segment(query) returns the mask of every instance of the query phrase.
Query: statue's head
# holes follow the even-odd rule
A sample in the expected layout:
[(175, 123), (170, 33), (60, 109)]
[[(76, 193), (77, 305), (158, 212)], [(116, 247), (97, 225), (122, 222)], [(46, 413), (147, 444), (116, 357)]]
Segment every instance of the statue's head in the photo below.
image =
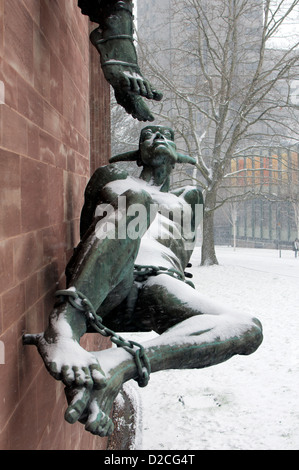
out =
[(155, 168), (165, 164), (169, 165), (173, 168), (175, 164), (178, 160), (178, 156), (174, 139), (174, 133), (171, 128), (163, 126), (148, 126), (141, 130), (139, 145), (139, 158), (136, 163), (141, 166), (146, 166)]
[(174, 140), (174, 133), (171, 128), (164, 126), (147, 126), (141, 130), (138, 150), (115, 156), (110, 159), (111, 163), (122, 161), (135, 161), (139, 166), (156, 168), (162, 165), (167, 164), (173, 168), (176, 163), (186, 163), (195, 164), (196, 162), (194, 158), (178, 153), (176, 147)]

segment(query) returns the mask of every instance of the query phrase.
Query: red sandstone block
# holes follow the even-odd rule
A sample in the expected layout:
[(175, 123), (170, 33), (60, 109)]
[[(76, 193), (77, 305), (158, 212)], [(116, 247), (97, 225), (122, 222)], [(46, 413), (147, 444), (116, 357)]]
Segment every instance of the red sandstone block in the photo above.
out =
[(0, 430), (0, 448), (1, 450), (5, 450), (10, 449), (10, 445), (9, 436), (5, 429), (3, 429), (2, 432)]
[(0, 149), (0, 198), (1, 202), (0, 219), (0, 240), (20, 233), (21, 202), (20, 185), (20, 159), (18, 155)]
[(8, 291), (5, 292), (2, 297), (3, 313), (3, 331), (5, 331), (16, 321), (20, 318), (25, 310), (25, 288), (24, 283), (20, 283)]
[[(69, 121), (62, 115), (61, 116), (60, 124), (61, 128), (61, 139), (65, 146), (70, 146), (71, 136), (71, 125)], [(1, 107), (0, 110), (1, 112)]]
[(36, 385), (35, 381), (23, 396), (10, 420), (9, 426), (10, 430), (10, 444), (12, 450), (34, 450), (36, 447), (38, 442), (37, 425), (37, 408), (38, 400), (36, 392)]
[(38, 2), (35, 0), (22, 0), (22, 2), (24, 6), (28, 11), (34, 21), (39, 25), (40, 19), (40, 7), (39, 2)]
[(68, 152), (66, 144), (62, 142), (60, 142), (58, 147), (57, 152), (55, 156), (55, 164), (58, 168), (65, 169), (66, 169), (67, 163), (67, 156)]
[(34, 88), (26, 82), (19, 76), (17, 81), (18, 91), (18, 109), (19, 113), (32, 122), (40, 127), (44, 126), (43, 125), (43, 101), (40, 95), (36, 92)]
[(79, 145), (79, 135), (78, 131), (72, 123), (71, 125), (71, 130), (70, 141), (70, 145), (74, 150), (78, 151)]
[(90, 164), (89, 159), (88, 159), (77, 153), (75, 155), (75, 165), (76, 173), (77, 173), (84, 176), (89, 176), (90, 166)]
[(55, 162), (57, 149), (58, 147), (58, 141), (50, 134), (49, 133), (42, 130), (39, 130), (39, 156), (40, 160), (46, 163), (52, 164), (52, 166)]
[[(31, 334), (39, 333), (44, 331), (43, 322), (43, 315), (44, 311), (43, 304), (43, 298), (28, 309), (24, 316), (22, 320), (24, 324), (23, 332)], [(36, 348), (27, 348), (21, 345), (20, 351), (22, 356), (21, 360), (25, 359), (24, 360), (24, 364), (22, 364), (22, 373), (26, 375), (25, 372), (25, 365), (26, 367), (26, 373), (33, 370), (33, 363), (34, 365), (34, 372), (30, 372), (31, 375), (34, 376), (42, 365), (42, 362), (39, 356), (32, 353), (30, 356), (30, 361), (34, 355), (34, 358), (31, 366), (28, 360), (28, 356), (24, 356), (24, 353), (32, 350), (37, 352)], [(26, 382), (26, 378), (24, 375), (24, 379)]]
[(67, 171), (70, 172), (75, 173), (76, 171), (76, 152), (73, 148), (69, 147), (68, 146), (67, 159)]
[[(37, 395), (39, 398), (39, 405), (37, 411), (37, 432), (40, 437), (38, 447), (40, 449), (47, 449), (50, 443), (48, 437), (50, 432), (52, 412), (56, 406), (56, 393), (57, 383), (53, 377), (47, 372), (45, 368), (42, 368), (38, 375), (36, 380), (37, 388)], [(64, 410), (61, 410), (61, 415), (57, 417), (57, 413), (54, 413), (56, 420), (58, 417), (58, 422), (52, 426), (52, 431), (54, 434), (63, 418)], [(63, 385), (58, 383), (62, 389)]]
[(63, 102), (64, 98), (63, 87), (63, 65), (57, 55), (52, 51), (50, 51), (50, 80), (48, 80), (50, 85), (50, 101), (52, 106), (57, 109), (57, 110), (61, 115), (63, 111)]
[(9, 0), (4, 3), (5, 42), (4, 50), (6, 61), (22, 76), (29, 82), (33, 84), (33, 21), (28, 11), (20, 0)]
[(50, 226), (43, 230), (43, 260), (44, 264), (48, 264), (54, 260), (55, 254), (59, 250), (61, 250), (61, 245), (63, 242), (59, 239), (59, 235), (60, 235), (57, 229), (57, 228), (58, 227)]
[(5, 105), (1, 105), (1, 113), (2, 117), (1, 122), (1, 142), (2, 146), (8, 150), (21, 154), (25, 154), (27, 150), (27, 129), (28, 131), (27, 121), (15, 111), (4, 104)]
[(44, 227), (48, 225), (48, 168), (46, 164), (23, 157), (21, 160), (21, 194), (22, 200), (21, 204), (22, 226), (23, 231), (26, 232)]
[[(54, 301), (54, 294), (56, 290), (59, 276), (57, 263), (55, 259), (54, 260), (38, 272), (38, 283), (39, 295), (44, 295), (50, 292), (50, 295), (53, 295), (52, 300), (50, 303), (50, 309), (49, 314), (53, 307)], [(48, 301), (47, 303), (47, 309), (48, 307)]]
[(34, 82), (34, 86), (44, 98), (49, 100), (50, 96), (50, 46), (44, 35), (40, 31), (38, 26), (34, 24), (33, 49)]
[(14, 284), (14, 279), (13, 262), (14, 256), (13, 243), (13, 239), (8, 239), (0, 243), (0, 270), (1, 274), (0, 279), (0, 293), (10, 289)]
[(71, 256), (74, 248), (77, 244), (77, 234), (79, 231), (79, 222), (78, 220), (74, 222), (72, 221), (67, 221), (65, 222), (66, 236), (66, 249), (65, 251), (67, 260), (69, 260), (69, 255), (71, 252)]
[(38, 274), (34, 273), (25, 280), (25, 308), (23, 311), (27, 310), (32, 306), (35, 304), (38, 299)]
[[(73, 122), (74, 125), (78, 131), (80, 133), (84, 136), (87, 136), (89, 133), (89, 102), (83, 99), (76, 101), (76, 107)], [(78, 143), (77, 145), (77, 150), (78, 148)]]
[(2, 334), (3, 330), (3, 312), (2, 301), (2, 297), (0, 294), (0, 335)]
[(40, 8), (40, 28), (46, 39), (49, 43), (52, 49), (56, 52), (58, 52), (60, 48), (61, 33), (60, 28), (60, 16), (55, 13), (55, 2), (47, 0), (39, 0)]
[(90, 80), (89, 67), (83, 68), (83, 66), (81, 70), (80, 83), (80, 88), (84, 97), (85, 101), (89, 102), (89, 96), (90, 90), (89, 86)]
[(88, 130), (87, 134), (83, 136), (80, 133), (78, 136), (78, 153), (82, 155), (89, 160), (90, 156), (89, 136), (89, 127)]
[(1, 79), (4, 84), (4, 101), (6, 105), (12, 108), (17, 109), (18, 100), (17, 85), (17, 79), (18, 73), (4, 60), (2, 60), (1, 69)]
[[(64, 392), (64, 387), (62, 383), (54, 380), (53, 378), (49, 377), (47, 383), (49, 387), (39, 389), (39, 394), (44, 395), (44, 406), (50, 409), (50, 413), (46, 413), (45, 417), (41, 412), (39, 415), (39, 429), (41, 438), (38, 447), (41, 450), (66, 450), (66, 423), (64, 419), (64, 414), (67, 404)], [(73, 426), (68, 425), (67, 434), (71, 434), (74, 430)]]
[(64, 195), (63, 170), (49, 165), (48, 184), (48, 197), (49, 203), (48, 207), (49, 215), (49, 225), (55, 225), (61, 223), (64, 219)]
[[(41, 10), (46, 10), (48, 14), (49, 10), (50, 10), (51, 18), (51, 20), (55, 20), (59, 22), (64, 18), (65, 13), (64, 13), (66, 9), (68, 10), (72, 8), (73, 1), (72, 3), (71, 1), (69, 5), (67, 1), (67, 6), (64, 5), (65, 2), (61, 2), (61, 0), (41, 0), (40, 2), (40, 6)], [(22, 0), (25, 1), (27, 0)]]
[[(73, 149), (80, 152), (80, 149), (82, 145), (81, 140), (81, 138), (85, 139), (89, 139), (89, 130), (87, 130), (85, 135), (81, 136), (77, 129), (75, 127), (73, 123), (73, 120), (68, 120), (65, 116), (61, 116), (61, 121), (60, 123), (61, 125), (62, 141), (72, 149)], [(88, 147), (86, 155), (88, 156), (89, 154), (89, 149)]]
[(43, 120), (43, 124), (44, 130), (54, 136), (56, 139), (61, 140), (61, 131), (60, 116), (57, 110), (51, 105), (44, 101)]
[(13, 261), (14, 273), (16, 281), (20, 282), (32, 274), (38, 271), (42, 267), (43, 263), (43, 248), (42, 231), (35, 232), (30, 232), (26, 234), (16, 237), (12, 240), (13, 246)]
[(40, 145), (39, 138), (40, 130), (38, 126), (28, 121), (28, 135), (27, 154), (28, 156), (37, 160), (40, 160)]
[(0, 32), (1, 30), (0, 37), (0, 56), (3, 56), (4, 54), (4, 45), (3, 41), (4, 37), (3, 38), (4, 22), (4, 0), (0, 0)]
[(66, 173), (64, 180), (64, 190), (65, 202), (66, 214), (65, 216), (67, 220), (79, 219), (83, 203), (84, 199), (84, 191), (86, 186), (86, 182), (87, 178), (73, 173)]
[(77, 56), (78, 52), (75, 41), (74, 42), (73, 36), (68, 28), (62, 27), (60, 34), (61, 38), (60, 47), (60, 53), (59, 57), (64, 66), (65, 72), (72, 80), (74, 84), (77, 84), (78, 76), (81, 72), (80, 69), (82, 66), (81, 58)]
[(73, 125), (76, 113), (76, 103), (79, 98), (80, 100), (79, 92), (77, 88), (75, 87), (74, 82), (70, 74), (65, 71), (64, 70), (63, 77), (63, 114), (66, 119)]
[(54, 305), (56, 301), (55, 292), (60, 288), (57, 284), (54, 289), (53, 287), (49, 292), (44, 295), (43, 300), (43, 306), (44, 310), (42, 322), (42, 327), (39, 331), (43, 331), (47, 328), (49, 321), (49, 316), (50, 314), (53, 310)]
[[(52, 420), (49, 427), (50, 429), (48, 435), (47, 441), (45, 441), (44, 446), (47, 442), (45, 449), (61, 451), (61, 450), (65, 450), (65, 425), (63, 421), (64, 411), (65, 411), (65, 407), (60, 409), (59, 407), (55, 422)], [(59, 427), (57, 426), (59, 422)]]
[(2, 430), (7, 423), (13, 412), (16, 406), (19, 396), (18, 368), (17, 335), (17, 325), (15, 323), (0, 336), (0, 340), (4, 343), (5, 349), (5, 364), (0, 365), (0, 372), (1, 376), (0, 385), (0, 394), (1, 398), (0, 403), (0, 430)]
[(43, 362), (36, 348), (32, 346), (23, 345), (22, 336), (25, 333), (38, 333), (43, 331), (40, 320), (43, 314), (42, 302), (38, 302), (33, 306), (19, 319), (18, 340), (17, 344), (18, 350), (19, 388), (24, 395), (24, 393), (36, 378), (37, 375), (44, 366)]

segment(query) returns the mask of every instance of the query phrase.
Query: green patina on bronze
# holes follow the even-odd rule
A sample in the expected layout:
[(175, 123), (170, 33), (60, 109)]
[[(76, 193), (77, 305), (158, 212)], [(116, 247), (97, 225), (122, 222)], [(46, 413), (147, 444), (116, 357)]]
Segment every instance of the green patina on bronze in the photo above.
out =
[[(68, 406), (65, 417), (71, 423), (79, 421), (92, 433), (102, 436), (111, 434), (114, 426), (109, 416), (113, 402), (125, 382), (131, 379), (137, 380), (141, 386), (146, 385), (150, 373), (165, 369), (203, 368), (222, 362), (237, 354), (252, 354), (262, 342), (262, 329), (259, 320), (214, 305), (212, 300), (203, 297), (186, 279), (196, 231), (196, 208), (203, 203), (202, 193), (195, 187), (184, 187), (173, 192), (169, 190), (170, 174), (176, 163), (194, 163), (193, 159), (177, 152), (172, 129), (161, 126), (147, 126), (141, 133), (138, 150), (111, 158), (111, 164), (97, 169), (86, 187), (84, 204), (81, 215), (81, 240), (66, 269), (67, 289), (59, 293), (59, 298), (49, 318), (49, 324), (45, 332), (37, 335), (25, 335), (23, 344), (35, 344), (50, 374), (64, 383)], [(87, 352), (80, 345), (80, 339), (86, 333), (95, 331), (108, 336), (120, 347), (102, 351)], [(157, 338), (142, 345), (125, 340), (115, 332), (152, 331), (159, 333)], [(190, 213), (190, 235), (181, 230), (179, 237), (174, 237), (184, 220), (173, 217), (175, 207)], [(133, 178), (124, 170), (117, 168), (117, 161), (135, 161), (141, 168), (140, 178)], [(146, 216), (139, 220), (136, 238), (136, 213), (130, 209), (138, 204)], [(117, 215), (103, 237), (98, 234), (115, 211)], [(109, 237), (111, 233), (127, 235)], [(125, 204), (121, 204), (121, 196)]]
[(144, 78), (139, 68), (137, 56), (133, 38), (133, 4), (131, 0), (79, 0), (78, 4), (83, 14), (88, 15), (92, 21), (98, 23), (99, 27), (94, 30), (90, 36), (90, 40), (99, 52), (101, 65), (106, 80), (110, 83), (114, 90), (116, 100), (125, 110), (135, 118), (141, 121), (153, 121), (154, 119), (143, 99), (143, 98), (152, 99), (158, 101), (162, 99), (162, 93), (155, 89), (148, 80)]

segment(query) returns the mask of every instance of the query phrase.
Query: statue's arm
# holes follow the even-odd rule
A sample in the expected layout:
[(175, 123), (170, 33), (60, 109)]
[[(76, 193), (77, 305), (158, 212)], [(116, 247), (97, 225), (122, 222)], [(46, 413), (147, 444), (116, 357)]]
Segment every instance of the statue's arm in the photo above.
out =
[(125, 171), (120, 170), (113, 164), (98, 168), (94, 173), (90, 179), (86, 187), (84, 197), (84, 204), (81, 212), (80, 223), (80, 236), (81, 240), (91, 225), (93, 220), (96, 208), (99, 203), (103, 203), (107, 201), (101, 200), (102, 190), (107, 183), (117, 180), (126, 179), (129, 174)]

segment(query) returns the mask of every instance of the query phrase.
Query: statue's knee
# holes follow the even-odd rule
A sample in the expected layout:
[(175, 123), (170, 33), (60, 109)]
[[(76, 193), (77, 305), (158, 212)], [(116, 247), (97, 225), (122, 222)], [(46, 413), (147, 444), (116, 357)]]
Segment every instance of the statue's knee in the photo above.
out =
[(261, 322), (256, 318), (253, 318), (253, 322), (255, 326), (255, 332), (256, 342), (258, 346), (262, 343), (263, 339), (263, 330)]
[(256, 351), (261, 344), (263, 340), (263, 336), (262, 325), (260, 321), (256, 318), (253, 318), (246, 338), (248, 340), (246, 341), (247, 345), (246, 352), (243, 354), (247, 355), (251, 354)]

